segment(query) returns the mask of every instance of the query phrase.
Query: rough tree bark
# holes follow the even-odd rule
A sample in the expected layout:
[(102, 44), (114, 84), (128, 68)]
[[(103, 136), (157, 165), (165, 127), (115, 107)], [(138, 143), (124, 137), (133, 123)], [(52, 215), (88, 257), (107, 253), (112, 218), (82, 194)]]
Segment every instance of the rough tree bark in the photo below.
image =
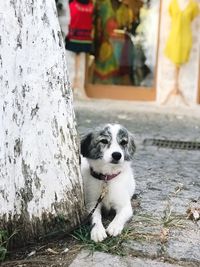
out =
[(65, 227), (65, 230), (69, 230), (79, 222), (83, 209), (83, 199), (79, 161), (79, 149), (73, 109), (71, 101), (72, 97), (66, 67), (64, 47), (56, 12), (55, 0), (9, 0), (0, 2), (0, 229), (5, 229), (10, 233), (18, 229), (14, 244), (24, 245), (26, 242), (55, 231), (61, 227)]

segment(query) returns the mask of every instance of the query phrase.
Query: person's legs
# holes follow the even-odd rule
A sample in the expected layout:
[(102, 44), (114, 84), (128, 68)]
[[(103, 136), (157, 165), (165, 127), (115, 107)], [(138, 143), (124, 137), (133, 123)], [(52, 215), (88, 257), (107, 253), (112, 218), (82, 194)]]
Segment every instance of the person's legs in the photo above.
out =
[(77, 53), (75, 56), (75, 73), (73, 85), (74, 94), (79, 98), (87, 99), (87, 97), (85, 91), (85, 70), (86, 54), (84, 53)]
[(66, 54), (66, 59), (67, 67), (69, 75), (69, 79), (72, 86), (73, 89), (73, 87), (75, 76), (75, 53), (69, 50), (64, 50), (66, 51), (65, 56)]

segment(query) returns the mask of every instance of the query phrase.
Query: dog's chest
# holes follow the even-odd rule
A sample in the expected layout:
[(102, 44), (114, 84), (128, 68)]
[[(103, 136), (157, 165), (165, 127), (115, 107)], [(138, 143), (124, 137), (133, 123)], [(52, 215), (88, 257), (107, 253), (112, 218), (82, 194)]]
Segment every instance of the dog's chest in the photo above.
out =
[(109, 209), (114, 208), (115, 204), (115, 199), (113, 199), (111, 194), (110, 194), (109, 190), (108, 190), (102, 202), (103, 206), (108, 210), (111, 210)]
[[(106, 209), (110, 210), (111, 208), (115, 209), (123, 203), (124, 199), (129, 198), (128, 193), (124, 184), (120, 183), (111, 182), (104, 186), (107, 186), (107, 193), (106, 193), (104, 198), (102, 202), (103, 206), (105, 206)], [(123, 196), (125, 197), (122, 197)]]

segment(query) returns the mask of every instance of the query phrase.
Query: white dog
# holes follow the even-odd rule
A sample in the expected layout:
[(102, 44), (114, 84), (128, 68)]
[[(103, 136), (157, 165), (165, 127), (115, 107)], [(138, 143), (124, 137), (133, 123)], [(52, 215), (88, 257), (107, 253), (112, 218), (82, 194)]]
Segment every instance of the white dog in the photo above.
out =
[[(90, 212), (95, 206), (100, 195), (104, 184), (107, 183), (107, 187), (108, 191), (102, 201), (98, 206), (92, 216), (92, 222), (93, 227), (91, 231), (91, 239), (98, 243), (107, 237), (107, 234), (111, 236), (116, 236), (121, 233), (126, 222), (131, 218), (132, 214), (131, 199), (134, 193), (135, 187), (135, 182), (132, 169), (131, 164), (135, 150), (135, 146), (132, 134), (122, 126), (118, 124), (108, 124), (94, 130), (83, 137), (81, 141), (81, 148), (82, 160), (81, 164), (84, 186), (84, 191), (87, 210)], [(113, 209), (117, 212), (113, 220), (106, 230), (102, 224), (101, 209), (103, 206), (108, 210)]]

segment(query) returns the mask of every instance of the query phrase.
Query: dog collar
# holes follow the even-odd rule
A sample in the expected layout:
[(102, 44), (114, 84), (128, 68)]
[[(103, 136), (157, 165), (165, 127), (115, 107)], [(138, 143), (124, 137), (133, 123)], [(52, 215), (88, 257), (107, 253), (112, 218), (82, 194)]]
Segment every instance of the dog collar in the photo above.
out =
[(107, 181), (111, 180), (119, 175), (121, 172), (119, 172), (115, 174), (110, 175), (108, 174), (104, 174), (96, 172), (91, 168), (90, 169), (90, 174), (95, 178), (99, 180)]

